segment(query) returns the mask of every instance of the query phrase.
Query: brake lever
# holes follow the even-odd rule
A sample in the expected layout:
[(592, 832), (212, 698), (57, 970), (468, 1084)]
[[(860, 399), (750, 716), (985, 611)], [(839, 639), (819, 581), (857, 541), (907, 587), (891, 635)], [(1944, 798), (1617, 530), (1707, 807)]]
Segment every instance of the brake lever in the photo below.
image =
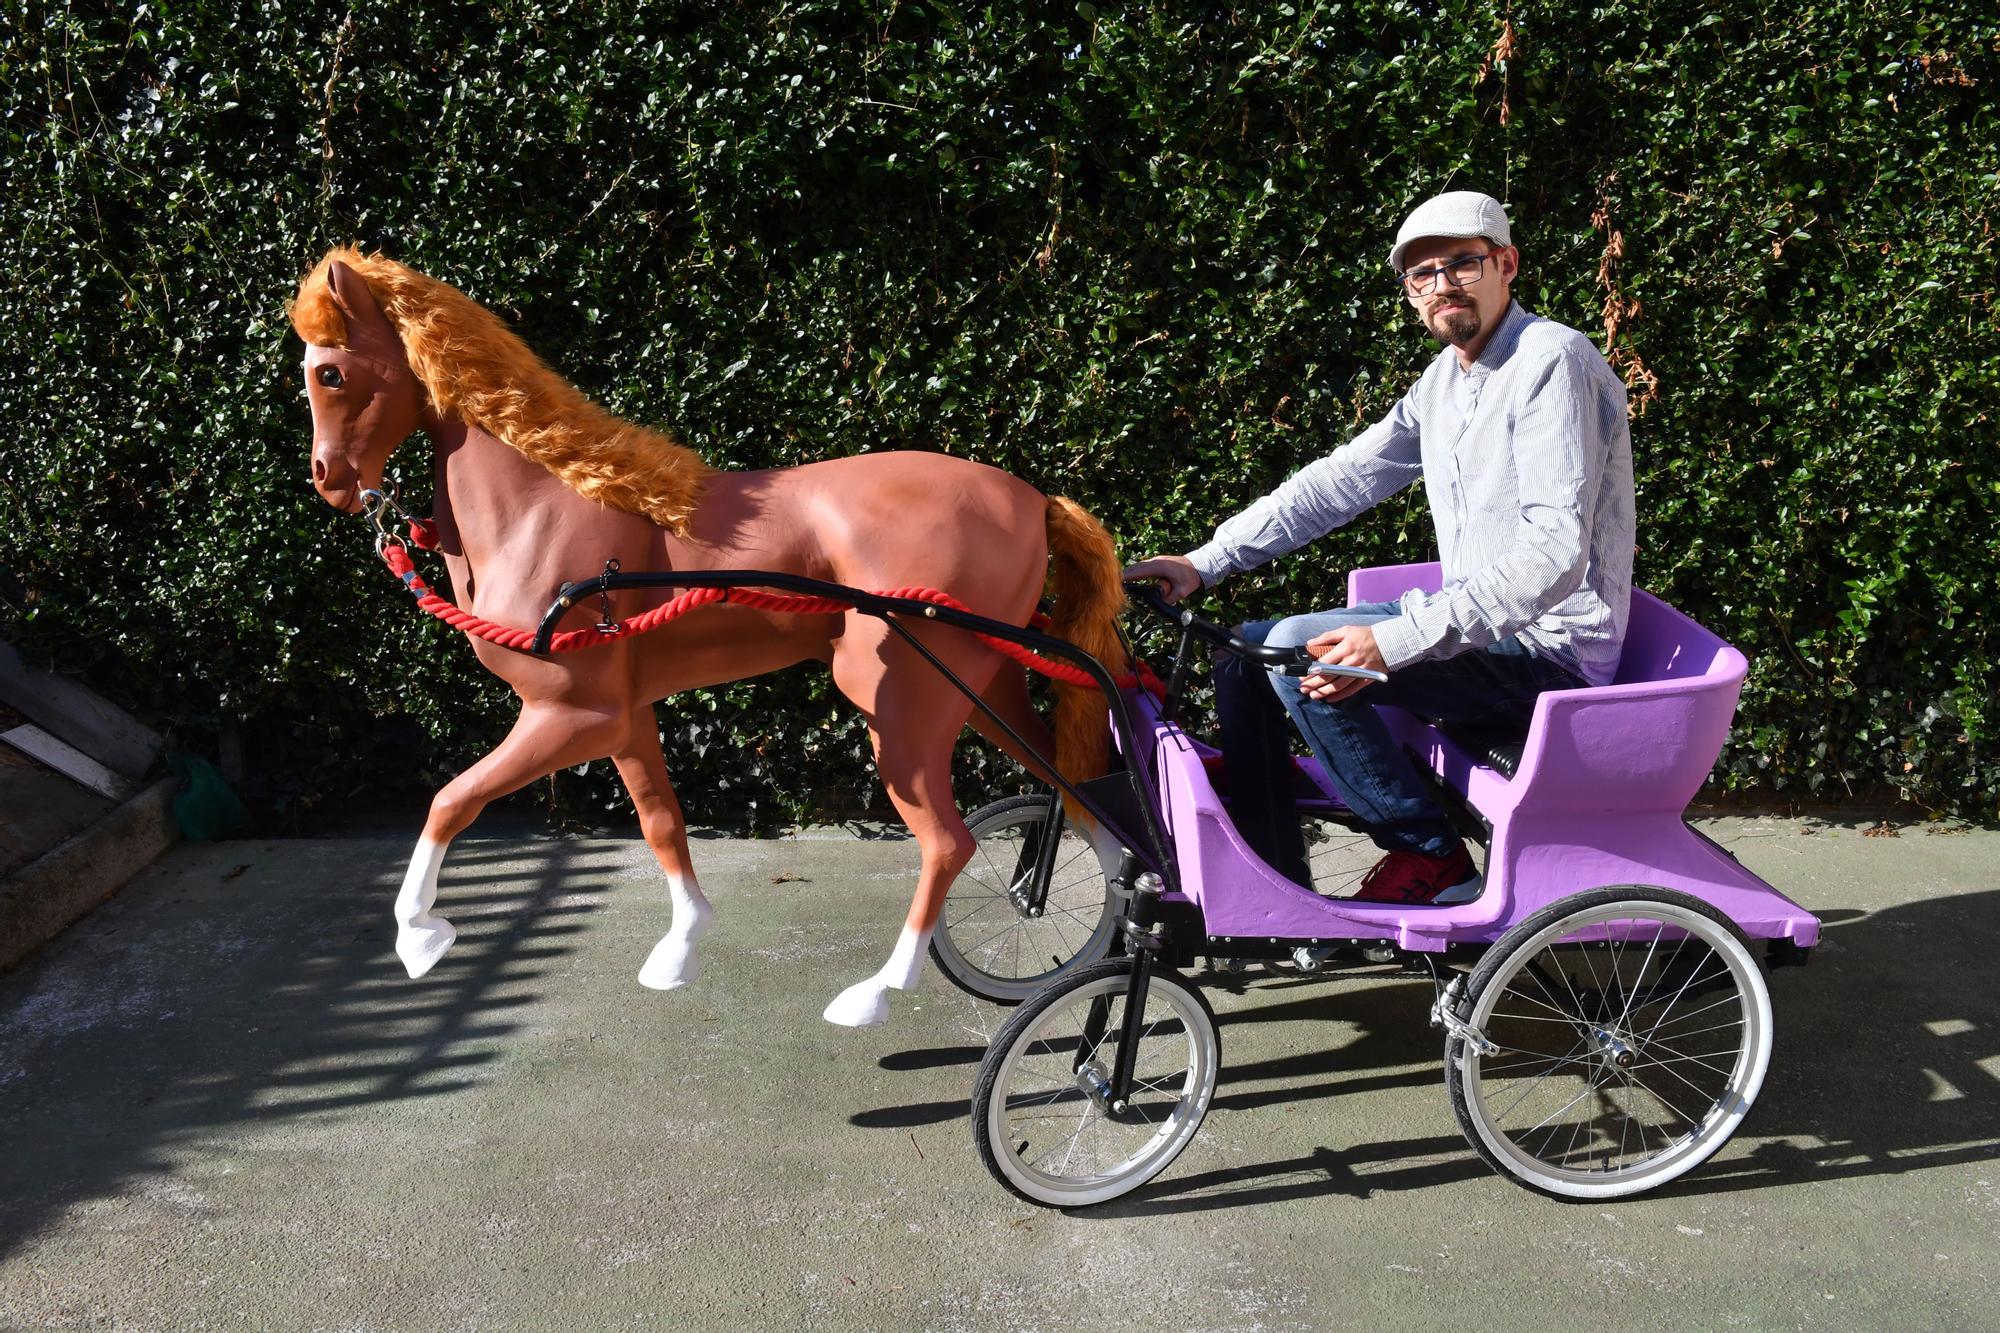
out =
[(1291, 664), (1270, 666), (1268, 670), (1273, 674), (1296, 678), (1302, 678), (1309, 675), (1340, 676), (1367, 680), (1376, 683), (1386, 683), (1389, 677), (1386, 672), (1365, 668), (1331, 664), (1307, 660)]

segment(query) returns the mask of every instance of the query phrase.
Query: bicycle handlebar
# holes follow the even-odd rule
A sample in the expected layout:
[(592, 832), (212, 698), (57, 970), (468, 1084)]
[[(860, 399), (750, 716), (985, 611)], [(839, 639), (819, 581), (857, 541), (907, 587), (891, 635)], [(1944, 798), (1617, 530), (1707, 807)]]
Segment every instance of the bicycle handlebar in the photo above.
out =
[(1365, 668), (1319, 663), (1303, 646), (1283, 647), (1250, 642), (1184, 608), (1167, 603), (1155, 580), (1149, 578), (1126, 584), (1131, 596), (1154, 613), (1212, 645), (1248, 660), (1259, 662), (1278, 674), (1297, 677), (1313, 674), (1345, 676), (1383, 683), (1389, 678), (1386, 673)]

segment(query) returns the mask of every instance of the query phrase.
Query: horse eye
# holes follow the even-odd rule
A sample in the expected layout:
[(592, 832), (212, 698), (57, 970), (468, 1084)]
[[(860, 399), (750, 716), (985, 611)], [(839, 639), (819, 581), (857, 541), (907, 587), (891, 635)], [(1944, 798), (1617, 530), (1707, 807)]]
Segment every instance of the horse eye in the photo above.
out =
[(322, 385), (331, 388), (341, 388), (343, 383), (343, 377), (338, 367), (329, 365), (319, 368), (317, 378)]

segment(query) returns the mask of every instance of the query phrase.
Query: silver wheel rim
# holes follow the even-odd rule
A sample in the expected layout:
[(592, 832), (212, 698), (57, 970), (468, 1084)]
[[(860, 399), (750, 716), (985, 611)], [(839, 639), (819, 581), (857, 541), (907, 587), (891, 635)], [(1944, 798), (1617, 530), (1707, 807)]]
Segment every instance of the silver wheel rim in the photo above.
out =
[(1026, 830), (1045, 821), (1045, 807), (1023, 804), (972, 824), (975, 853), (948, 890), (935, 939), (942, 965), (981, 995), (1008, 1002), (1024, 1001), (1057, 978), (1105, 957), (1114, 921), (1108, 890), (1109, 875), (1088, 839), (1066, 826), (1057, 853), (1042, 917), (1024, 917), (1010, 896), (1010, 884)]
[[(1193, 996), (1175, 981), (1155, 976), (1148, 988), (1146, 1025), (1135, 1061), (1131, 1106), (1117, 1115), (1083, 1088), (1092, 1078), (1107, 1078), (1119, 1039), (1128, 979), (1113, 975), (1081, 985), (1042, 1012), (1010, 1043), (984, 1113), (994, 1156), (1002, 1171), (1027, 1197), (1055, 1206), (1083, 1206), (1117, 1197), (1149, 1181), (1169, 1165), (1198, 1130), (1213, 1094), (1219, 1060), (1214, 1027)], [(1083, 1075), (1073, 1071), (1084, 1020), (1093, 999), (1112, 1000), (1105, 1038), (1087, 1053)]]
[(1731, 1136), (1755, 1099), (1768, 1065), (1773, 1035), (1768, 993), (1756, 961), (1733, 932), (1698, 911), (1640, 899), (1585, 909), (1556, 921), (1512, 952), (1474, 1004), (1470, 1024), (1501, 1048), (1484, 1056), (1467, 1043), (1459, 1050), (1466, 1109), (1482, 1141), (1507, 1170), (1538, 1188), (1573, 1197), (1611, 1197), (1637, 1193), (1673, 1179), (1706, 1159)]

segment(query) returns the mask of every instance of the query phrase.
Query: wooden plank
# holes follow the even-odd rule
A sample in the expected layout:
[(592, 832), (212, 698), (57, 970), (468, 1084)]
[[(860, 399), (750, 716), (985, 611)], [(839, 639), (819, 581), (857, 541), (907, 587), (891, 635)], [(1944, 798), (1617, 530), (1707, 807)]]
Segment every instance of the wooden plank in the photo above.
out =
[(169, 846), (179, 835), (171, 806), (181, 784), (172, 778), (159, 781), (28, 864), (0, 880), (0, 972), (12, 966), (111, 895)]
[(0, 640), (0, 700), (58, 738), (128, 778), (143, 778), (162, 748), (161, 737), (90, 690), (66, 678), (27, 667), (12, 646)]
[(0, 734), (0, 741), (5, 743), (86, 787), (110, 799), (122, 802), (132, 794), (135, 784), (74, 747), (32, 724), (25, 724)]

